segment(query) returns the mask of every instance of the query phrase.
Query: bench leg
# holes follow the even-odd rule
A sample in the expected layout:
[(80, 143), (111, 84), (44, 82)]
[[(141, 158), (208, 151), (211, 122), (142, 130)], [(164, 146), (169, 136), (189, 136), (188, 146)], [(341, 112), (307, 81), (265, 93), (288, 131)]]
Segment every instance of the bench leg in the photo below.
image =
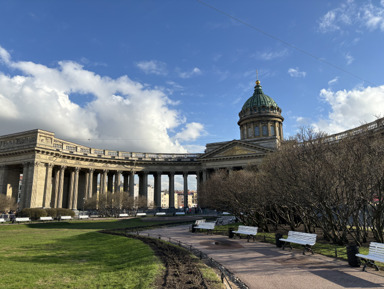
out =
[(375, 268), (376, 271), (379, 271), (379, 267), (375, 264), (376, 263), (372, 260), (363, 259), (365, 263), (363, 267), (362, 271), (365, 271), (366, 273), (366, 269), (367, 265), (368, 265)]
[(305, 255), (305, 252), (308, 251), (312, 253), (313, 255), (314, 253), (311, 247), (312, 246), (306, 245), (305, 245), (304, 248), (303, 255)]
[(292, 251), (292, 248), (291, 243), (287, 242), (284, 242), (283, 247), (282, 245), (282, 250), (283, 250), (286, 248), (284, 247), (288, 245)]

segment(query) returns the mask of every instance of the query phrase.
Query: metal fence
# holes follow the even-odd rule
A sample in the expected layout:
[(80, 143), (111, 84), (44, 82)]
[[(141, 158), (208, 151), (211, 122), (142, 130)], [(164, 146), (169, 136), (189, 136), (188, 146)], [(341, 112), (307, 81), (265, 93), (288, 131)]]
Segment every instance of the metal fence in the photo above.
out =
[(201, 260), (206, 261), (210, 266), (219, 270), (220, 272), (220, 276), (222, 283), (226, 285), (228, 288), (233, 289), (231, 282), (237, 286), (237, 288), (244, 289), (250, 288), (238, 278), (221, 264), (203, 252), (198, 249), (194, 247), (190, 244), (182, 242), (179, 240), (174, 239), (170, 237), (166, 237), (159, 234), (152, 234), (148, 233), (144, 234), (140, 234), (140, 231), (134, 231), (128, 228), (125, 232), (126, 236), (133, 235), (140, 235), (158, 239), (163, 240), (188, 250), (189, 252), (193, 254)]

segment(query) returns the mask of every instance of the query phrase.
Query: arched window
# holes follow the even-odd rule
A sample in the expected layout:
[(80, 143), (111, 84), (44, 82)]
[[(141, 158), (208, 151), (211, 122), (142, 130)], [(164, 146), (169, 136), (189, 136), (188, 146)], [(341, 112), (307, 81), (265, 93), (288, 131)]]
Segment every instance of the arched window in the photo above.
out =
[(254, 131), (254, 133), (255, 137), (259, 137), (260, 135), (260, 131), (259, 126), (255, 126)]

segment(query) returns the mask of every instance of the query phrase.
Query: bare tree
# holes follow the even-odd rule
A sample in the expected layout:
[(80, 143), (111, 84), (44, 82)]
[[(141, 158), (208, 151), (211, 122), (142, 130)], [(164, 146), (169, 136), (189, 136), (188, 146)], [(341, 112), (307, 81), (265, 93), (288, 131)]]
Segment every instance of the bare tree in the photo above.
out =
[(17, 205), (15, 199), (4, 194), (1, 194), (0, 192), (0, 212), (4, 212), (12, 210), (13, 211), (15, 211), (17, 207)]

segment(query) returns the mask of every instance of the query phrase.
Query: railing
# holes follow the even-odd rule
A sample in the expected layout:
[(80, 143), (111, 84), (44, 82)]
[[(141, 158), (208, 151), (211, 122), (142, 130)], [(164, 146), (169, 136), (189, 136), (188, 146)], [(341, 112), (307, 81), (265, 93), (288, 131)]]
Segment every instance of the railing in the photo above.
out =
[(88, 147), (66, 143), (65, 141), (56, 140), (52, 146), (57, 150), (62, 151), (67, 153), (80, 154), (85, 154), (89, 156), (95, 156), (109, 158), (116, 158), (138, 160), (138, 159), (143, 160), (162, 161), (166, 160), (171, 161), (194, 161), (203, 154), (197, 153), (189, 154), (191, 153), (181, 154), (177, 153), (173, 154), (155, 153), (128, 152), (115, 151), (98, 149), (93, 149)]
[(327, 136), (323, 139), (323, 141), (328, 142), (332, 142), (337, 141), (343, 139), (347, 137), (353, 136), (370, 131), (384, 127), (384, 117), (373, 122), (365, 124), (361, 126), (339, 133)]
[[(166, 237), (159, 234), (154, 234), (146, 233), (145, 235), (152, 238), (163, 239), (173, 244), (188, 250), (189, 252), (193, 254), (201, 260), (205, 260), (209, 262), (210, 266), (215, 268), (220, 271), (220, 276), (222, 283), (226, 285), (228, 288), (232, 289), (230, 281), (235, 284), (237, 288), (244, 289), (249, 289), (249, 287), (238, 278), (221, 264), (209, 256), (205, 253), (194, 247), (190, 244), (182, 242), (179, 240), (173, 239), (170, 237)], [(126, 229), (125, 236), (134, 235), (140, 235), (140, 231), (133, 231), (129, 229)]]

